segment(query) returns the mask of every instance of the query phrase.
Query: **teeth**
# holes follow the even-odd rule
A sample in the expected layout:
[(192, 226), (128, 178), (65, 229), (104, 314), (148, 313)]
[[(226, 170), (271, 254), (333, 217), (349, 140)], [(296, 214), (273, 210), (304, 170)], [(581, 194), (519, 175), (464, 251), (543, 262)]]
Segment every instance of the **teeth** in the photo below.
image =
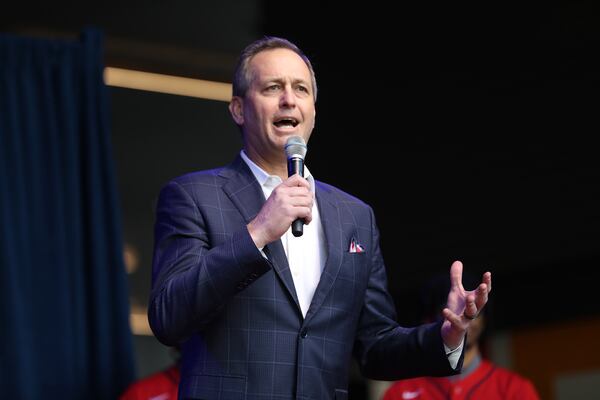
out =
[(283, 126), (290, 127), (290, 126), (293, 127), (297, 126), (298, 122), (298, 121), (292, 118), (285, 118), (274, 122), (275, 125), (279, 127)]

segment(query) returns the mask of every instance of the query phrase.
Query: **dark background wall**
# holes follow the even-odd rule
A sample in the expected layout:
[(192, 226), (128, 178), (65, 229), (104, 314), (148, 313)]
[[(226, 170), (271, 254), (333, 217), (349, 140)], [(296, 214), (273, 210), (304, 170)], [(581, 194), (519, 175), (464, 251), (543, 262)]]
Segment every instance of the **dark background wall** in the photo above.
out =
[[(495, 278), (495, 324), (506, 328), (597, 312), (599, 303), (592, 291), (584, 291), (585, 282), (598, 276), (597, 267), (600, 258), (598, 213), (600, 163), (591, 143), (597, 124), (594, 100), (599, 84), (599, 10), (596, 3), (583, 1), (546, 4), (444, 3), (413, 2), (408, 5), (318, 8), (294, 25), (281, 15), (294, 15), (294, 5), (269, 2), (265, 16), (267, 31), (296, 39), (314, 60), (319, 82), (318, 122), (307, 160), (318, 175), (355, 194), (374, 206), (382, 233), (382, 245), (389, 273), (390, 286), (398, 305), (401, 321), (414, 323), (416, 307), (406, 307), (414, 298), (416, 287), (434, 271), (445, 271), (454, 259), (462, 259), (469, 271), (493, 270)], [(575, 290), (577, 296), (565, 295)]]
[[(462, 259), (467, 269), (477, 274), (489, 269), (494, 273), (494, 323), (497, 328), (510, 329), (598, 314), (600, 305), (594, 290), (600, 259), (600, 163), (594, 137), (598, 131), (596, 101), (599, 84), (600, 9), (595, 1), (555, 2), (548, 4), (468, 3), (366, 4), (312, 5), (308, 3), (231, 1), (218, 4), (183, 2), (117, 5), (117, 3), (32, 5), (21, 1), (14, 12), (0, 15), (0, 30), (47, 36), (75, 35), (86, 23), (105, 29), (107, 65), (209, 79), (229, 81), (236, 55), (248, 42), (265, 34), (284, 36), (297, 43), (313, 60), (319, 84), (316, 129), (310, 142), (307, 163), (315, 175), (363, 199), (374, 207), (382, 235), (382, 246), (388, 270), (390, 289), (397, 303), (400, 321), (410, 325), (417, 321), (417, 288), (433, 273), (447, 270), (454, 259)], [(131, 275), (132, 301), (145, 304), (149, 287), (154, 199), (161, 185), (169, 178), (191, 170), (218, 166), (230, 161), (240, 146), (238, 134), (228, 115), (225, 103), (112, 88), (113, 142), (123, 208), (125, 238), (140, 250), (140, 269)]]

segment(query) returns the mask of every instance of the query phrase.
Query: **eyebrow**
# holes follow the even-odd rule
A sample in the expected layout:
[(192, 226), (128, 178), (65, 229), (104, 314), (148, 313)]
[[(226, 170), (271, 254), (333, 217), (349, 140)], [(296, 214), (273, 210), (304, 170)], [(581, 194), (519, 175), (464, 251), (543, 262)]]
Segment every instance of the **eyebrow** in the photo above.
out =
[[(273, 82), (286, 82), (287, 80), (286, 78), (274, 76), (275, 77), (268, 77), (261, 80), (262, 83)], [(293, 78), (292, 80), (292, 84), (296, 84), (300, 83), (308, 85), (310, 85), (310, 81), (306, 81), (305, 79), (299, 78)]]

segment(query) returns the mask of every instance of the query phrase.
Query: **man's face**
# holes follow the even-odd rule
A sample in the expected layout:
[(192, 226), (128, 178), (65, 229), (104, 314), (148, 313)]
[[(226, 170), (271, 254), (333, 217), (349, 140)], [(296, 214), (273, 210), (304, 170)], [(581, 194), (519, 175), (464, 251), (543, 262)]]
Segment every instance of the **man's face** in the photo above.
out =
[(285, 162), (284, 145), (290, 136), (299, 135), (308, 143), (315, 121), (315, 112), (314, 96), (310, 71), (304, 61), (294, 51), (279, 48), (260, 52), (251, 59), (249, 66), (251, 81), (246, 95), (242, 98), (234, 98), (230, 107), (234, 119), (242, 126), (245, 148), (252, 159), (259, 158), (269, 162)]

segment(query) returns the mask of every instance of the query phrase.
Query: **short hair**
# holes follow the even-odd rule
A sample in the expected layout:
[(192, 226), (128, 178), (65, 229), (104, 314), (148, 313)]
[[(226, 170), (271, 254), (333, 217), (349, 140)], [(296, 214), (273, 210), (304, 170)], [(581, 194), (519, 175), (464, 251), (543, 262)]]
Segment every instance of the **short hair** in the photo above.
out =
[(294, 44), (288, 40), (278, 37), (270, 36), (266, 36), (249, 44), (241, 53), (234, 72), (232, 92), (234, 96), (244, 97), (249, 87), (252, 78), (249, 71), (249, 64), (252, 58), (257, 54), (263, 51), (282, 48), (291, 50), (300, 56), (307, 66), (310, 72), (313, 92), (315, 102), (317, 97), (317, 84), (314, 70), (308, 57)]

